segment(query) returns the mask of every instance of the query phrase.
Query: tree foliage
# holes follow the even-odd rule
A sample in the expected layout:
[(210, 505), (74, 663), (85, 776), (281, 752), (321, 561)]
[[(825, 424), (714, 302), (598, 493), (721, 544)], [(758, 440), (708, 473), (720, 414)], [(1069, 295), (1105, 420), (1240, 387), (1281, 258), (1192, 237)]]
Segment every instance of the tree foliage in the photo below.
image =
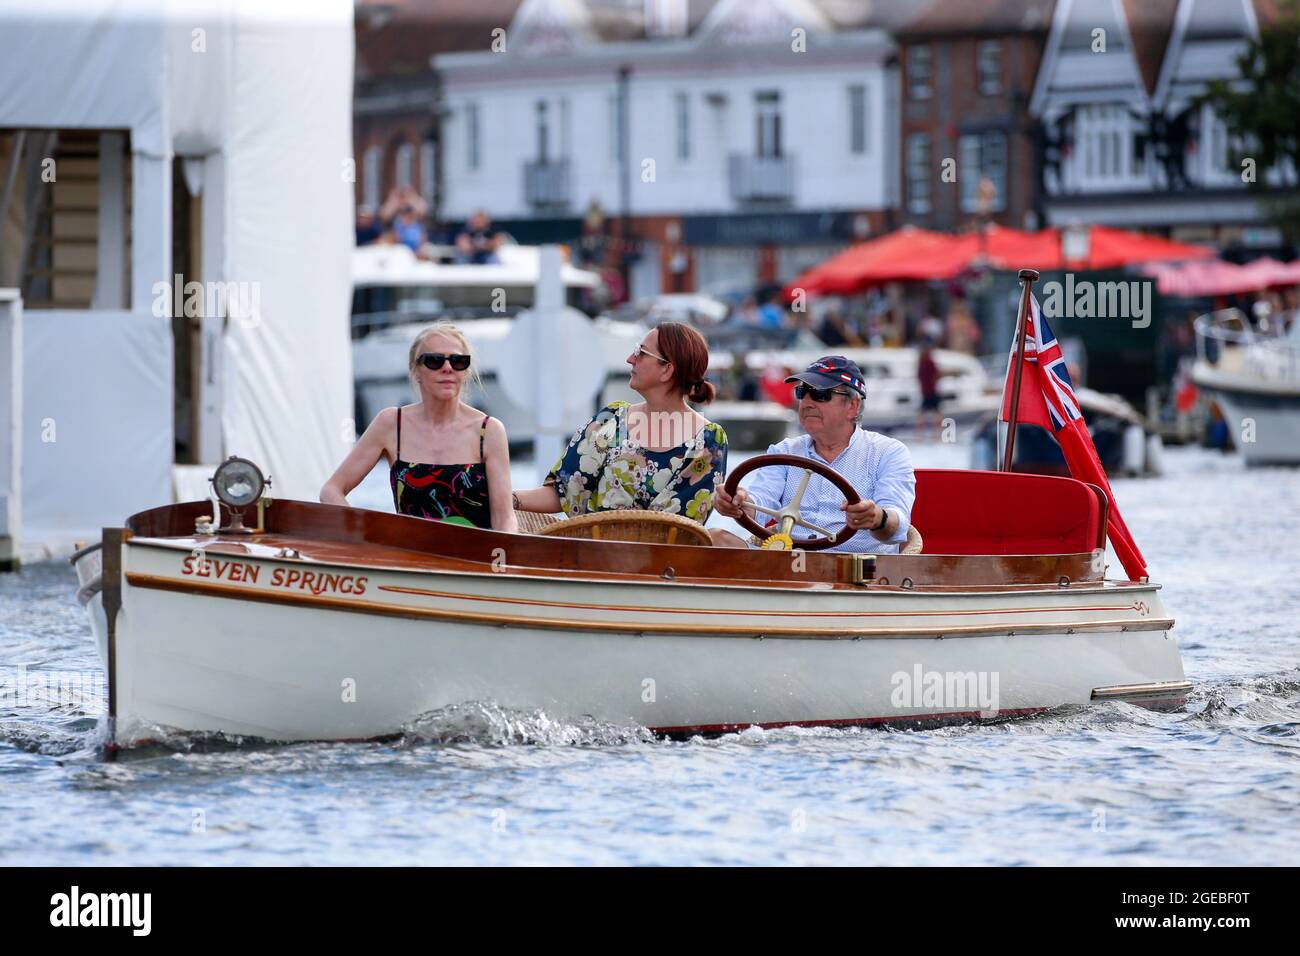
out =
[[(1239, 76), (1236, 80), (1213, 80), (1196, 102), (1208, 104), (1224, 123), (1230, 136), (1239, 144), (1235, 159), (1239, 169), (1245, 159), (1254, 160), (1254, 177), (1246, 181), (1255, 189), (1266, 187), (1266, 172), (1289, 168), (1292, 178), (1300, 173), (1300, 0), (1281, 0), (1279, 19), (1261, 28), (1259, 40), (1252, 39), (1237, 60)], [(1300, 234), (1300, 199), (1293, 190), (1278, 206), (1276, 217), (1292, 239)]]

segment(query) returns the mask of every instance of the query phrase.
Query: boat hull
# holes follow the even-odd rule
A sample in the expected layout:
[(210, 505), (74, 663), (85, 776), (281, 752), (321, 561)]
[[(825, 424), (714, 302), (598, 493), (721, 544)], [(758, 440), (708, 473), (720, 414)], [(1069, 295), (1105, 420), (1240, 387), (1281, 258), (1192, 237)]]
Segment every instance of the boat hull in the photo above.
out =
[(718, 732), (750, 726), (901, 723), (1004, 717), (1107, 697), (1175, 707), (1187, 696), (1180, 657), (1155, 586), (1142, 584), (942, 593), (628, 582), (464, 572), (341, 567), (251, 552), (238, 560), (209, 559), (185, 546), (130, 538), (123, 544), (119, 610), (102, 649), (115, 697), (113, 740), (124, 745), (160, 735), (160, 728), (254, 736), (271, 740), (367, 739), (397, 734), (425, 714), (476, 700), (560, 719), (644, 726), (663, 733)]
[(1300, 393), (1271, 393), (1219, 386), (1206, 386), (1205, 390), (1212, 395), (1219, 405), (1229, 426), (1234, 444), (1241, 452), (1247, 467), (1300, 466)]

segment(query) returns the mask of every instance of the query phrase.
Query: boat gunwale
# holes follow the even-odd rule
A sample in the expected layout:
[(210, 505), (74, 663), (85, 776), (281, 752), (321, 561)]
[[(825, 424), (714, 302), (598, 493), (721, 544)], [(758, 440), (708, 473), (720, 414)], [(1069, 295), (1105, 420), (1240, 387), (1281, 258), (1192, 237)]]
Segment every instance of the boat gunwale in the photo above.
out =
[[(1122, 580), (1095, 580), (1063, 585), (1038, 582), (981, 585), (883, 584), (877, 579), (860, 583), (843, 582), (681, 577), (666, 578), (662, 575), (621, 572), (592, 572), (574, 569), (507, 565), (504, 571), (493, 571), (486, 562), (466, 562), (481, 566), (473, 569), (430, 564), (415, 566), (340, 561), (301, 554), (297, 557), (210, 550), (212, 545), (239, 545), (248, 542), (245, 538), (212, 536), (205, 542), (200, 538), (131, 536), (125, 542), (127, 546), (188, 553), (203, 551), (242, 561), (274, 562), (287, 566), (311, 566), (373, 572), (496, 580), (507, 577), (540, 585), (552, 582), (567, 584), (623, 585), (760, 592), (783, 591), (818, 594), (851, 594), (880, 593), (896, 595), (917, 594), (958, 597), (967, 596), (1057, 594), (1130, 594), (1160, 591), (1160, 583)], [(276, 544), (288, 547), (287, 536), (276, 536)], [(438, 560), (441, 556), (412, 551), (414, 555)], [(315, 539), (299, 538), (297, 543), (309, 543)]]
[[(860, 582), (853, 578), (855, 555), (845, 552), (799, 552), (798, 570), (789, 552), (709, 548), (674, 545), (580, 540), (509, 533), (447, 524), (363, 509), (276, 498), (265, 509), (265, 531), (250, 537), (213, 535), (208, 544), (273, 540), (287, 548), (299, 544), (278, 539), (298, 539), (321, 550), (373, 549), (380, 560), (348, 556), (341, 562), (327, 556), (310, 558), (314, 563), (381, 568), (385, 550), (397, 570), (481, 573), (480, 569), (499, 567), (504, 555), (515, 549), (507, 566), (513, 575), (573, 580), (576, 573), (594, 580), (659, 581), (676, 584), (749, 586), (793, 590), (986, 588), (994, 590), (1095, 586), (1129, 583), (1145, 587), (1149, 582), (1107, 582), (1104, 577), (1105, 555), (1102, 550), (1058, 554), (920, 555), (874, 554), (875, 576)], [(127, 522), (131, 541), (150, 540), (173, 547), (200, 548), (193, 520), (212, 511), (212, 502), (206, 500), (161, 506), (133, 515)]]

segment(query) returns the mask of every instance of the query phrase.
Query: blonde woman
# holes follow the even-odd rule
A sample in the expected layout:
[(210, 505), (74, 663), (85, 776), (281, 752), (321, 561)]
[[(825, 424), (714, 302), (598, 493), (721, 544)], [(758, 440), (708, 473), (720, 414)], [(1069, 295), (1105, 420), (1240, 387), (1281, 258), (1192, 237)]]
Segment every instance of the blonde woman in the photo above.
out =
[(512, 501), (507, 434), (501, 422), (466, 404), (461, 397), (471, 372), (472, 352), (461, 330), (448, 323), (438, 323), (421, 331), (414, 339), (408, 357), (409, 375), (419, 402), (382, 410), (338, 469), (320, 490), (321, 502), (347, 506), (346, 497), (382, 458), (388, 462), (395, 510), (400, 514), (508, 532), (518, 531)]

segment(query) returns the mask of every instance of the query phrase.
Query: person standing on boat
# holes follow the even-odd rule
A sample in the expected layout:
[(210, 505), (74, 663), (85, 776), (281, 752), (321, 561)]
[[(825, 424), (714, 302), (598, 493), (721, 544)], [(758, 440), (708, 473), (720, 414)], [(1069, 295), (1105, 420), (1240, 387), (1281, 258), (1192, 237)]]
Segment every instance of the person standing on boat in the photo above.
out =
[(631, 368), (629, 386), (644, 399), (636, 404), (618, 401), (608, 404), (574, 434), (564, 454), (551, 470), (544, 487), (517, 492), (515, 507), (523, 511), (553, 513), (563, 510), (569, 517), (600, 511), (640, 509), (679, 514), (704, 524), (713, 508), (715, 485), (726, 472), (727, 440), (724, 430), (686, 403), (702, 405), (712, 401), (716, 388), (704, 378), (709, 361), (707, 343), (697, 330), (681, 323), (665, 321), (649, 332), (627, 361)]
[(466, 404), (462, 399), (473, 355), (464, 334), (455, 326), (444, 322), (422, 329), (413, 342), (407, 359), (411, 383), (420, 400), (415, 404), (381, 410), (351, 452), (319, 492), (322, 503), (348, 506), (347, 496), (383, 457), (388, 463), (396, 513), (507, 532), (518, 531), (513, 507), (507, 435), (503, 423)]
[[(799, 509), (803, 520), (836, 533), (845, 523), (859, 531), (845, 542), (828, 550), (859, 553), (897, 553), (906, 541), (915, 494), (915, 476), (908, 448), (897, 439), (859, 428), (866, 388), (860, 366), (843, 356), (833, 355), (821, 358), (785, 381), (798, 383), (795, 390), (799, 420), (806, 434), (771, 445), (767, 454), (794, 455), (823, 462), (848, 479), (863, 500), (847, 507), (842, 493), (818, 474), (810, 479)], [(743, 508), (752, 519), (754, 503), (777, 511), (792, 501), (804, 472), (801, 468), (774, 466), (760, 469), (748, 489), (740, 488), (733, 499), (719, 486), (715, 503), (719, 514), (737, 518)], [(737, 547), (747, 546), (743, 540), (727, 531), (711, 529), (715, 544)]]

